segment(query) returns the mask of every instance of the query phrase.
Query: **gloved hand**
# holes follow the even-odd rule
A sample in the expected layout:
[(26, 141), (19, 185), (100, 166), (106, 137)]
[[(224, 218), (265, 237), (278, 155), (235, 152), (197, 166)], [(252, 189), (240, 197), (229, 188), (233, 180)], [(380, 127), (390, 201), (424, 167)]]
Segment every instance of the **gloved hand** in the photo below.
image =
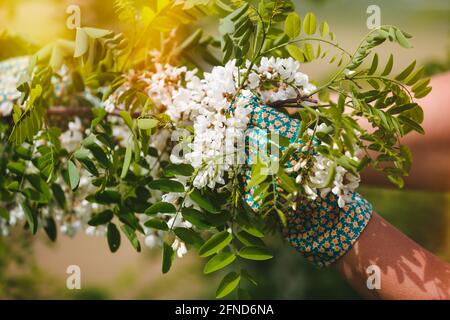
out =
[[(372, 215), (372, 205), (359, 194), (355, 192), (343, 208), (338, 207), (337, 196), (330, 192), (323, 198), (319, 197), (315, 200), (303, 204), (291, 212), (286, 212), (287, 224), (283, 232), (288, 241), (312, 263), (320, 267), (330, 265), (349, 250), (365, 228)], [(287, 115), (271, 107), (261, 105), (257, 98), (253, 97), (248, 105), (251, 110), (248, 135), (249, 139), (247, 154), (247, 160), (254, 150), (267, 150), (261, 145), (268, 144), (267, 133), (276, 133), (289, 139), (292, 144), (297, 138), (297, 133), (301, 125), (299, 120), (291, 118)], [(248, 205), (258, 212), (260, 205), (253, 197), (256, 187), (249, 188), (249, 183), (251, 179), (251, 167), (247, 165), (242, 174), (244, 182), (244, 198)], [(302, 159), (301, 142), (300, 147), (293, 153), (291, 161), (286, 166), (292, 166)], [(281, 145), (280, 149), (284, 149)]]

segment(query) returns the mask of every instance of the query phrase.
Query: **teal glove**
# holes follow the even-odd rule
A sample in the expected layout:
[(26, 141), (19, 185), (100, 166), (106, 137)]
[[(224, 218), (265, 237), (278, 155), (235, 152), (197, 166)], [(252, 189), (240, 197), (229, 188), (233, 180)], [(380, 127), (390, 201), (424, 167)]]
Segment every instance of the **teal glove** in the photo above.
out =
[[(350, 201), (342, 208), (338, 207), (337, 197), (330, 192), (323, 198), (319, 197), (315, 200), (304, 204), (295, 210), (286, 213), (287, 224), (283, 232), (288, 241), (312, 263), (320, 267), (330, 265), (349, 250), (365, 228), (372, 215), (372, 205), (357, 193), (353, 193)], [(266, 150), (260, 146), (268, 143), (267, 133), (276, 133), (289, 139), (292, 144), (297, 138), (297, 133), (301, 125), (300, 121), (270, 107), (261, 105), (258, 99), (254, 96), (247, 107), (251, 109), (249, 127), (249, 141), (247, 151), (247, 160), (253, 150)], [(261, 205), (253, 197), (256, 187), (248, 188), (251, 177), (250, 165), (246, 165), (242, 174), (244, 183), (244, 198), (248, 205), (257, 211)], [(288, 167), (293, 165), (302, 158), (301, 143), (298, 149), (287, 164)]]

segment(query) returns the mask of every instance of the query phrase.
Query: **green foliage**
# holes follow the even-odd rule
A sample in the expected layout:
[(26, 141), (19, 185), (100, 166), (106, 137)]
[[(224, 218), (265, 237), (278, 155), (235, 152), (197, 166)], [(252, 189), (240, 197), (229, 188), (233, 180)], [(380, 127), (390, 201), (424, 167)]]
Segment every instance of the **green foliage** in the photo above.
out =
[(227, 266), (232, 263), (233, 263), (236, 258), (236, 257), (233, 253), (229, 252), (222, 252), (216, 255), (207, 262), (204, 268), (204, 273), (207, 274), (214, 272), (226, 267)]
[(228, 295), (229, 294), (238, 287), (239, 283), (240, 283), (241, 277), (238, 273), (234, 272), (230, 272), (223, 278), (216, 292), (216, 298), (222, 298)]

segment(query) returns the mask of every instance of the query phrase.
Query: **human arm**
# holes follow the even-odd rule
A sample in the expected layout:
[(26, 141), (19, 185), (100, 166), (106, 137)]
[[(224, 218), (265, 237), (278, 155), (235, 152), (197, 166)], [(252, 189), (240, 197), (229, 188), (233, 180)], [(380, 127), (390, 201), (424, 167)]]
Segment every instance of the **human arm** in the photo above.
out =
[[(334, 266), (348, 283), (365, 298), (388, 299), (450, 299), (450, 265), (429, 252), (399, 231), (375, 212), (366, 228), (348, 252), (335, 262)], [(369, 275), (366, 271), (371, 264), (378, 267), (380, 271), (380, 280), (381, 288), (370, 290), (367, 285)]]

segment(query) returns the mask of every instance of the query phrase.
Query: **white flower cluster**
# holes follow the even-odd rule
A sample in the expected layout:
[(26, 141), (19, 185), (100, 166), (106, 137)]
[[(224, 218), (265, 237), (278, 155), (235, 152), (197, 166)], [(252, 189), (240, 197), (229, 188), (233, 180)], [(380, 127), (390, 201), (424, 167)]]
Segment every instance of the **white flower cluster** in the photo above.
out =
[[(338, 206), (342, 208), (351, 200), (353, 192), (359, 187), (360, 177), (350, 172), (340, 165), (335, 165), (333, 161), (318, 153), (311, 158), (312, 164), (308, 171), (307, 177), (302, 182), (303, 176), (300, 174), (297, 175), (296, 180), (297, 184), (302, 184), (303, 189), (307, 197), (312, 200), (316, 200), (319, 195), (323, 198), (330, 192), (334, 194), (337, 198)], [(292, 173), (298, 173), (307, 165), (307, 161), (304, 160), (297, 163), (294, 167), (286, 169), (287, 172)], [(323, 123), (317, 126), (316, 132), (323, 132), (328, 130), (327, 125)], [(331, 186), (326, 186), (330, 175), (330, 170), (335, 170), (334, 174), (334, 178)], [(358, 157), (352, 157), (350, 153), (347, 151), (346, 156), (354, 160), (359, 161)], [(311, 129), (308, 129), (307, 132), (311, 137), (315, 132)], [(326, 146), (325, 142), (321, 141), (320, 144)], [(333, 148), (337, 148), (337, 145), (333, 145)], [(356, 151), (358, 146), (354, 146)]]
[[(16, 102), (17, 104), (21, 94), (17, 89), (17, 86), (22, 76), (26, 75), (30, 60), (28, 56), (23, 57), (13, 58), (0, 63), (0, 118), (8, 116), (12, 113), (13, 107)], [(51, 79), (54, 86), (54, 93), (55, 97), (60, 97), (64, 94), (66, 87), (70, 81), (70, 74), (67, 66), (63, 65), (56, 73), (56, 76)], [(26, 100), (21, 106), (20, 107), (25, 109)]]
[[(313, 92), (317, 88), (309, 82), (308, 76), (300, 71), (300, 66), (299, 62), (291, 58), (283, 59), (285, 58), (263, 57), (260, 62), (259, 66), (255, 66), (249, 76), (248, 85), (250, 89), (258, 91), (258, 95), (264, 103), (266, 103), (293, 98), (295, 98), (299, 95), (307, 95)], [(270, 89), (266, 89), (268, 84), (271, 85)]]
[(185, 154), (181, 161), (176, 155), (171, 155), (171, 161), (176, 162), (184, 161), (191, 164), (197, 171), (193, 184), (198, 188), (208, 187), (214, 188), (216, 184), (224, 184), (224, 174), (230, 170), (233, 163), (233, 156), (236, 152), (235, 146), (244, 139), (245, 133), (249, 119), (250, 110), (246, 107), (251, 96), (249, 92), (244, 92), (235, 100), (234, 110), (230, 112), (231, 99), (237, 91), (236, 77), (239, 72), (233, 60), (223, 67), (214, 67), (210, 73), (204, 73), (204, 79), (199, 79), (196, 75), (192, 76), (185, 86), (173, 92), (173, 103), (168, 106), (167, 113), (174, 121), (187, 120), (194, 127), (194, 136), (190, 145), (190, 151)]
[[(308, 76), (300, 72), (300, 64), (293, 59), (269, 58), (263, 57), (259, 66), (254, 66), (249, 74), (247, 82), (241, 87), (240, 80), (245, 78), (246, 68), (240, 69), (235, 65), (235, 61), (230, 61), (224, 66), (216, 66), (209, 72), (204, 74), (202, 79), (192, 73), (186, 74), (184, 86), (172, 91), (172, 103), (168, 104), (166, 112), (174, 122), (185, 121), (192, 123), (194, 130), (194, 136), (190, 147), (192, 151), (185, 154), (183, 161), (176, 156), (171, 157), (172, 162), (186, 161), (199, 170), (194, 181), (194, 186), (200, 188), (207, 186), (213, 189), (216, 184), (223, 184), (225, 174), (242, 151), (237, 149), (244, 138), (247, 127), (250, 109), (246, 108), (254, 92), (261, 98), (264, 103), (296, 97), (300, 94), (307, 94), (315, 90), (315, 86), (309, 83)], [(230, 107), (234, 98), (234, 110), (230, 113)], [(271, 82), (271, 88), (267, 89), (267, 82)], [(243, 89), (236, 98), (239, 87)], [(247, 68), (250, 68), (250, 62), (247, 62)]]
[[(159, 110), (165, 112), (176, 124), (184, 126), (188, 125), (194, 127), (194, 133), (188, 145), (190, 151), (184, 153), (182, 158), (176, 154), (171, 157), (171, 161), (175, 163), (185, 162), (190, 164), (198, 170), (194, 183), (196, 187), (200, 188), (206, 186), (213, 188), (217, 183), (223, 184), (225, 174), (229, 169), (236, 157), (236, 145), (243, 139), (248, 122), (248, 111), (245, 106), (252, 94), (256, 94), (265, 103), (292, 98), (309, 93), (315, 90), (315, 86), (310, 83), (307, 75), (300, 71), (300, 64), (292, 58), (269, 58), (263, 57), (259, 65), (254, 65), (245, 84), (240, 84), (241, 79), (244, 79), (251, 62), (247, 62), (247, 68), (238, 68), (232, 60), (224, 66), (218, 66), (198, 77), (197, 70), (190, 71), (185, 67), (174, 67), (170, 65), (155, 64), (155, 71), (138, 74), (132, 72), (126, 76), (127, 81), (103, 103), (107, 112), (125, 108), (118, 101), (120, 95), (130, 88), (133, 81), (141, 81), (147, 83), (145, 90)], [(236, 104), (233, 112), (228, 112), (234, 97)], [(238, 89), (243, 89), (237, 98)]]
[(16, 88), (21, 76), (24, 72), (23, 71), (27, 69), (29, 60), (28, 57), (23, 57), (19, 58), (16, 58), (4, 61), (0, 65), (0, 117), (5, 117), (10, 115), (12, 111), (14, 102), (16, 100), (20, 97), (20, 92), (17, 91)]

